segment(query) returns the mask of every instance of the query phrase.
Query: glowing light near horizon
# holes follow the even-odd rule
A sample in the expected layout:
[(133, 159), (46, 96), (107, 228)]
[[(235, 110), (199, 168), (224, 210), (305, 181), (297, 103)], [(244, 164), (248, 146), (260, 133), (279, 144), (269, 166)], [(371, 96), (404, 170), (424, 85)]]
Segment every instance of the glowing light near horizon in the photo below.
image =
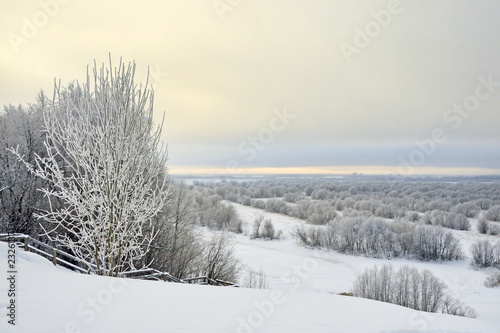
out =
[(352, 174), (354, 173), (372, 175), (388, 175), (392, 174), (411, 175), (462, 175), (466, 176), (471, 175), (500, 175), (500, 169), (474, 168), (426, 167), (415, 168), (415, 172), (411, 173), (400, 173), (398, 167), (388, 166), (345, 166), (323, 167), (273, 167), (245, 168), (241, 169), (237, 172), (232, 172), (223, 168), (209, 167), (181, 166), (183, 167), (170, 167), (169, 174), (180, 175), (186, 174), (191, 175), (201, 174), (214, 175), (228, 175), (253, 174), (264, 175), (283, 174), (290, 175), (311, 174), (318, 175), (341, 174)]

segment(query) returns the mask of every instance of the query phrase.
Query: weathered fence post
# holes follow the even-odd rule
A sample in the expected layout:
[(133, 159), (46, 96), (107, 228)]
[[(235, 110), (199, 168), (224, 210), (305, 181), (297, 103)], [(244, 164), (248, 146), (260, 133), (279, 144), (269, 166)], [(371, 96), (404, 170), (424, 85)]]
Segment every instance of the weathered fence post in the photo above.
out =
[(24, 240), (24, 249), (27, 253), (28, 249), (28, 237), (25, 237)]
[(56, 250), (54, 249), (52, 250), (53, 260), (53, 264), (56, 265)]

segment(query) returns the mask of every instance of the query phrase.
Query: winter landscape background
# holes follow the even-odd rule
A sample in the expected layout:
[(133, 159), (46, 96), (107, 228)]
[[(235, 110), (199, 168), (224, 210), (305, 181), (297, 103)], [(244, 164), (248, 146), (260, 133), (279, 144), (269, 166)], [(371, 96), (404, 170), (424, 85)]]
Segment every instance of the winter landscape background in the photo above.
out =
[(500, 7), (498, 1), (432, 1), (384, 0), (376, 1), (228, 0), (103, 3), (99, 1), (38, 0), (0, 3), (0, 265), (3, 272), (0, 282), (0, 332), (490, 332), (500, 331), (500, 83), (498, 38)]

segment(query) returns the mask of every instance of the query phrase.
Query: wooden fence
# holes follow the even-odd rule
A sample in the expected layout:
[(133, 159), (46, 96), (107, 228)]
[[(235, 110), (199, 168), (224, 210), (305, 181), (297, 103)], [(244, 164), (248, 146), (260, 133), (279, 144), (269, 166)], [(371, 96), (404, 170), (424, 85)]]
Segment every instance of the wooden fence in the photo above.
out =
[[(86, 274), (90, 274), (90, 267), (96, 269), (95, 265), (42, 242), (24, 234), (0, 234), (0, 241), (9, 242), (14, 241), (21, 249), (38, 254), (52, 261), (53, 265), (58, 265)], [(182, 279), (178, 279), (167, 272), (163, 272), (150, 268), (147, 268), (139, 270), (122, 272), (118, 276), (125, 278), (163, 281), (179, 283), (238, 287), (239, 286), (231, 282), (216, 279), (212, 279), (206, 276), (194, 277)]]

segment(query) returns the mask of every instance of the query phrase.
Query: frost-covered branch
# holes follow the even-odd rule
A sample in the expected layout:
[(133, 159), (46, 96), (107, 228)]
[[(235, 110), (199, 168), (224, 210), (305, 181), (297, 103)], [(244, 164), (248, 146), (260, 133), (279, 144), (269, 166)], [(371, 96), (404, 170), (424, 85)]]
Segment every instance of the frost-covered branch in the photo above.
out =
[[(167, 151), (160, 143), (161, 126), (155, 127), (153, 120), (153, 91), (134, 84), (135, 64), (120, 64), (117, 68), (113, 68), (110, 61), (110, 68), (94, 66), (92, 79), (88, 74), (86, 83), (73, 89), (62, 88), (56, 84), (52, 108), (44, 114), (46, 134), (45, 148), (47, 157), (43, 158), (37, 155), (33, 164), (28, 163), (17, 151), (13, 151), (35, 175), (47, 181), (51, 186), (41, 190), (50, 200), (50, 208), (45, 212), (39, 213), (39, 217), (55, 226), (54, 230), (45, 230), (51, 238), (70, 248), (76, 256), (91, 262), (98, 267), (96, 273), (114, 275), (133, 266), (133, 262), (144, 255), (155, 234), (142, 235), (142, 226), (151, 222), (168, 200), (168, 186), (166, 174)], [(57, 199), (64, 205), (53, 205), (53, 199)]]

